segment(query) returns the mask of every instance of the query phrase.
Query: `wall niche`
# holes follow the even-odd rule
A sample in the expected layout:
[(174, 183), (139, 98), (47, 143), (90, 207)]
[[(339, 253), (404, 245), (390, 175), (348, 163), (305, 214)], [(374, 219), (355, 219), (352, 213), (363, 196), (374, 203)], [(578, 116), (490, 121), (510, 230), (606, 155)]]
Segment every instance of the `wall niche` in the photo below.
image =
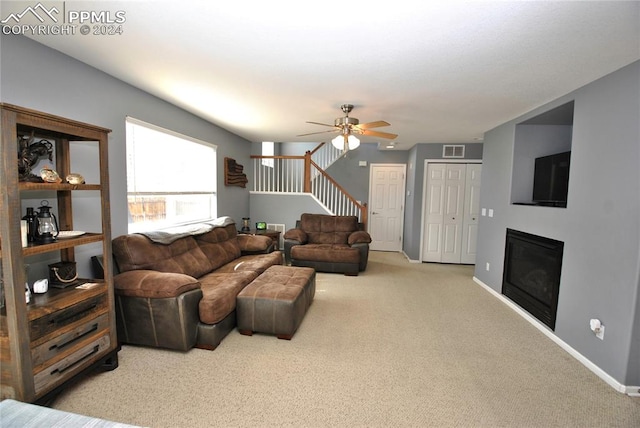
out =
[(574, 108), (574, 101), (565, 104), (517, 124), (515, 132), (511, 196), (510, 204), (544, 206), (566, 208), (568, 193), (569, 169), (571, 154)]

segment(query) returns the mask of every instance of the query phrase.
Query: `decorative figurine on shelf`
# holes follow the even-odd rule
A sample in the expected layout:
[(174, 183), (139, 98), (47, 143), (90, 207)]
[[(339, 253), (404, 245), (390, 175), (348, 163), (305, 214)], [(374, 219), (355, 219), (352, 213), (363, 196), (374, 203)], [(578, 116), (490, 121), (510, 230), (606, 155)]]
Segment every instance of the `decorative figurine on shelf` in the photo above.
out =
[(31, 137), (23, 136), (20, 137), (18, 143), (18, 159), (19, 181), (38, 182), (43, 182), (43, 179), (31, 173), (32, 169), (41, 157), (47, 156), (50, 161), (53, 161), (53, 146), (48, 140), (41, 140), (35, 143), (33, 132)]
[(40, 175), (42, 179), (45, 183), (61, 183), (62, 181), (58, 173), (47, 165), (40, 170)]
[(241, 232), (250, 232), (250, 218), (248, 217), (242, 217), (243, 225), (241, 229)]
[(79, 184), (83, 184), (86, 182), (85, 181), (84, 177), (80, 174), (76, 173), (71, 173), (66, 176), (66, 181), (70, 184), (75, 185)]

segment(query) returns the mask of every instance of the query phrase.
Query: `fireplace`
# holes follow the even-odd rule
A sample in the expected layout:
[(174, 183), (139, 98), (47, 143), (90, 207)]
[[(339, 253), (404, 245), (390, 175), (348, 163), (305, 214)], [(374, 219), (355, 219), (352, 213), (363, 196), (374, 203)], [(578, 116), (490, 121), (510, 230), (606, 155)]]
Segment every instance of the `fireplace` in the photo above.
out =
[(564, 243), (559, 241), (507, 228), (502, 293), (550, 328), (555, 331), (555, 326)]

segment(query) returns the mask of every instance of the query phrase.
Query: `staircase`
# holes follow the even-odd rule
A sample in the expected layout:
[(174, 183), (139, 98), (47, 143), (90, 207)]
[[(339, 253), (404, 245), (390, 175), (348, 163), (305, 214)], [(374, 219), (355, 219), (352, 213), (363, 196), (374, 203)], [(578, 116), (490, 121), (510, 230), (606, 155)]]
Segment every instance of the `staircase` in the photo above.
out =
[(258, 192), (269, 193), (310, 193), (331, 215), (356, 215), (361, 223), (367, 224), (367, 211), (366, 204), (362, 204), (357, 201), (324, 170), (345, 154), (330, 144), (322, 143), (312, 151), (306, 152), (304, 156), (250, 156), (253, 160), (254, 175), (253, 190)]

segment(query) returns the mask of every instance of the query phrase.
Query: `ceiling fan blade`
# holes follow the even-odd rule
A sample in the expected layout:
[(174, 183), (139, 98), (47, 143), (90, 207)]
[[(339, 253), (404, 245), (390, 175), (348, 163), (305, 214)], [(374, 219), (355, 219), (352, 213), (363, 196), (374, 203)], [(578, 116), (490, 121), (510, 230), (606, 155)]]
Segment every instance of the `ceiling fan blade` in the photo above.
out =
[(310, 121), (308, 121), (305, 123), (320, 125), (322, 126), (335, 127), (335, 125), (333, 125), (322, 123)]
[(368, 129), (373, 128), (387, 126), (391, 126), (388, 122), (380, 120), (380, 121), (371, 122), (357, 125), (355, 126), (361, 129)]
[(311, 135), (326, 133), (334, 133), (339, 131), (339, 129), (335, 129), (333, 130), (323, 131), (308, 133), (296, 135), (299, 137)]
[(389, 139), (395, 139), (397, 136), (397, 134), (388, 133), (384, 132), (374, 131), (365, 130), (361, 130), (359, 133), (363, 135), (379, 137)]

